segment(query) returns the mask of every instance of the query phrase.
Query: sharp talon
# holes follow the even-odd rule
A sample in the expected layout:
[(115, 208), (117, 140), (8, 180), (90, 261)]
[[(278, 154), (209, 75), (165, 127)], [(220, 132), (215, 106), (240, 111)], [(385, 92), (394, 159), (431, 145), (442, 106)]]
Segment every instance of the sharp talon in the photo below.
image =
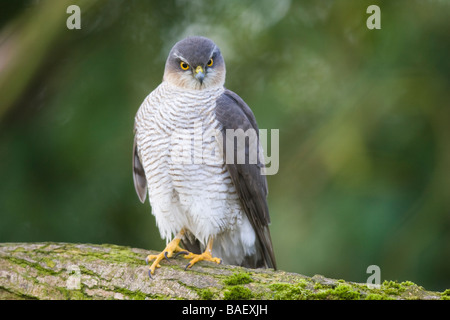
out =
[(170, 262), (170, 261), (167, 255), (167, 251), (165, 251), (164, 254), (165, 259), (169, 262)]
[(223, 260), (221, 258), (219, 264), (220, 266), (223, 262)]
[(147, 256), (145, 260), (145, 261), (148, 266), (149, 262), (148, 257)]
[(178, 255), (182, 254), (185, 254), (186, 255), (190, 253), (186, 251), (179, 251), (181, 252), (177, 252), (174, 256), (175, 259)]
[(151, 274), (151, 270), (148, 270), (148, 275), (150, 279), (153, 279)]
[(185, 270), (184, 268), (185, 272), (190, 266), (190, 263), (189, 263), (185, 266)]

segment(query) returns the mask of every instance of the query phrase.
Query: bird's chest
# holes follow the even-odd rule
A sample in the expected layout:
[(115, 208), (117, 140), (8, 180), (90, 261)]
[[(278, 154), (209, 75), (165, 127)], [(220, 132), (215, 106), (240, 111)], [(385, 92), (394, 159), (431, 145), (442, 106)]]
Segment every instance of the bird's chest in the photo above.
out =
[(155, 216), (162, 235), (166, 238), (184, 228), (188, 229), (199, 239), (207, 239), (208, 235), (215, 234), (236, 225), (242, 214), (238, 197), (223, 159), (221, 148), (221, 127), (215, 116), (215, 102), (220, 92), (215, 95), (204, 95), (207, 98), (199, 99), (177, 95), (167, 95), (170, 99), (150, 97), (137, 115), (136, 130), (138, 148), (146, 176), (152, 212)]
[[(153, 113), (147, 120), (141, 131), (142, 139), (139, 147), (143, 150), (143, 165), (146, 172), (150, 194), (154, 192), (170, 192), (171, 189), (175, 189), (177, 193), (201, 193), (207, 188), (208, 184), (217, 180), (224, 169), (224, 165), (219, 143), (220, 133), (220, 125), (215, 117), (215, 95), (208, 95), (202, 99), (190, 96), (172, 96), (168, 99), (160, 99)], [(162, 186), (164, 190), (160, 190)]]

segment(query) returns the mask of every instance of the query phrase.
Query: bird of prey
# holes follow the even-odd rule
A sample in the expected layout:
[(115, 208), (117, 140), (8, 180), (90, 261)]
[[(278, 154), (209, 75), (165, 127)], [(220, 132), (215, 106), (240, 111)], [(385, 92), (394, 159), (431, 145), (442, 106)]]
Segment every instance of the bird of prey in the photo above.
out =
[[(246, 103), (235, 93), (225, 88), (225, 63), (219, 48), (208, 38), (196, 36), (185, 38), (174, 45), (167, 58), (162, 83), (148, 95), (141, 105), (135, 117), (133, 157), (133, 175), (135, 188), (140, 200), (144, 204), (148, 192), (151, 208), (162, 238), (166, 238), (166, 247), (159, 255), (149, 255), (145, 261), (155, 260), (149, 268), (150, 278), (161, 261), (180, 254), (190, 260), (185, 269), (202, 260), (254, 268), (277, 268), (269, 228), (270, 219), (266, 197), (268, 192), (266, 177), (262, 172), (264, 162), (258, 136), (256, 161), (250, 161), (250, 143), (239, 144), (237, 135), (230, 138), (227, 134), (240, 129), (244, 132), (251, 130), (259, 134), (254, 114)], [(245, 161), (238, 161), (239, 153), (244, 154)]]

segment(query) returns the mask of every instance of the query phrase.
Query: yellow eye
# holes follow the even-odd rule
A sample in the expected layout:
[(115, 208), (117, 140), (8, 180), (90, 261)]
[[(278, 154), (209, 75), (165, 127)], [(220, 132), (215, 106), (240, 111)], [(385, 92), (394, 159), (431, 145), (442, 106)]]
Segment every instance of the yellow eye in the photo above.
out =
[(212, 58), (208, 61), (207, 66), (210, 67), (213, 65), (213, 59)]
[(188, 70), (189, 68), (189, 66), (186, 62), (182, 61), (180, 63), (180, 67), (184, 70)]

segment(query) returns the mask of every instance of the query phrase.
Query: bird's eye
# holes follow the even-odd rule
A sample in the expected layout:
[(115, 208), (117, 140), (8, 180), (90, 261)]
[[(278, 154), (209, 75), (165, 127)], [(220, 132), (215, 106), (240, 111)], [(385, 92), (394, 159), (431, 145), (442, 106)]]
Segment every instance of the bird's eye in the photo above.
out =
[(207, 66), (210, 67), (213, 65), (213, 59), (212, 58), (208, 61)]
[(189, 68), (189, 64), (185, 63), (187, 62), (181, 61), (180, 64), (181, 69), (186, 70), (190, 69)]

